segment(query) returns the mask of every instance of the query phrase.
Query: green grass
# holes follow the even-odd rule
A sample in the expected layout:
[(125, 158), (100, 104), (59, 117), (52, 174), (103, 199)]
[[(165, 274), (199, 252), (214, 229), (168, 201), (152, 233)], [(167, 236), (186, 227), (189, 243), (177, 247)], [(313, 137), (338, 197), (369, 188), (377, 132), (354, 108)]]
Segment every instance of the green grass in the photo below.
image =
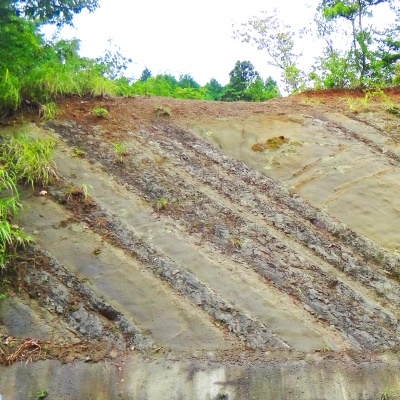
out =
[(108, 110), (103, 108), (97, 107), (99, 108), (95, 108), (92, 110), (92, 114), (100, 118), (104, 118), (109, 116)]
[(66, 188), (64, 192), (65, 196), (65, 200), (67, 203), (71, 201), (72, 197), (75, 201), (80, 201), (85, 202), (88, 200), (89, 188), (93, 189), (93, 187), (84, 183), (80, 186), (70, 185)]
[(17, 226), (11, 223), (12, 218), (16, 217), (22, 209), (22, 205), (19, 201), (19, 195), (16, 186), (16, 176), (4, 169), (0, 169), (0, 269), (5, 267), (7, 263), (13, 256), (19, 247), (24, 247), (33, 241), (31, 237), (27, 235)]
[(59, 110), (57, 106), (54, 102), (50, 102), (41, 106), (41, 108), (39, 110), (39, 114), (43, 114), (41, 116), (46, 120), (51, 120), (55, 119), (58, 115), (59, 114)]
[(57, 177), (55, 166), (52, 160), (52, 156), (55, 145), (55, 142), (49, 139), (40, 139), (26, 135), (5, 140), (1, 143), (0, 152), (0, 269), (4, 269), (20, 248), (24, 248), (28, 245), (33, 242), (33, 238), (28, 235), (19, 227), (12, 223), (12, 219), (16, 217), (22, 209), (22, 205), (19, 199), (19, 193), (17, 187), (18, 182), (28, 183), (33, 186), (37, 184), (41, 185), (45, 185), (49, 183), (51, 178)]
[(120, 163), (123, 163), (125, 158), (128, 154), (128, 150), (127, 146), (123, 143), (113, 143), (113, 145), (116, 161)]
[(169, 203), (169, 202), (168, 198), (164, 197), (163, 197), (156, 199), (156, 207), (158, 212), (166, 208)]
[(19, 248), (25, 248), (29, 244), (33, 242), (33, 238), (28, 235), (22, 231), (18, 226), (12, 225), (9, 221), (5, 220), (0, 220), (0, 268), (4, 268), (9, 260), (14, 257), (14, 255)]
[(0, 80), (0, 114), (5, 113), (9, 110), (16, 110), (19, 106), (21, 102), (20, 92), (21, 88), (21, 84), (19, 80), (15, 77), (11, 75), (7, 68), (4, 75)]
[(44, 186), (49, 184), (52, 178), (58, 178), (55, 165), (52, 160), (53, 154), (56, 144), (52, 139), (39, 139), (25, 134), (7, 141), (0, 155), (0, 161), (9, 169), (13, 170), (16, 176), (16, 180), (30, 184), (32, 187), (36, 184)]

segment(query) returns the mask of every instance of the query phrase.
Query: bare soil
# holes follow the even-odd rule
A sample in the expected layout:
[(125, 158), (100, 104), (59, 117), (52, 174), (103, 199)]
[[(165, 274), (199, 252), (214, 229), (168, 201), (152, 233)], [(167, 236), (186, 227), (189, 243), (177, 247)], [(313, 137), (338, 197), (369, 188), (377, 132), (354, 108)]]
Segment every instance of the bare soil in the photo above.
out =
[[(395, 89), (372, 96), (364, 104), (365, 93), (350, 91), (312, 92), (262, 103), (226, 103), (155, 98), (88, 99), (74, 98), (60, 100), (60, 118), (44, 125), (33, 115), (21, 115), (2, 130), (7, 135), (26, 129), (50, 136), (59, 142), (56, 163), (63, 180), (46, 189), (47, 194), (25, 191), (27, 209), (18, 223), (37, 238), (37, 246), (17, 261), (18, 276), (10, 278), (18, 295), (2, 302), (0, 360), (6, 364), (20, 360), (57, 359), (68, 362), (77, 358), (91, 362), (139, 351), (151, 356), (209, 358), (210, 352), (222, 362), (244, 359), (277, 360), (328, 359), (370, 361), (382, 354), (396, 354), (399, 348), (400, 260), (400, 209), (398, 197), (400, 171), (399, 120), (400, 91)], [(16, 329), (11, 316), (13, 307), (30, 307), (30, 318), (42, 320), (52, 328), (36, 334), (36, 347), (25, 344), (34, 323), (23, 332)], [(100, 119), (91, 113), (96, 106), (108, 109), (109, 117)], [(160, 109), (171, 109), (171, 115), (160, 113)], [(31, 123), (20, 126), (21, 118)]]

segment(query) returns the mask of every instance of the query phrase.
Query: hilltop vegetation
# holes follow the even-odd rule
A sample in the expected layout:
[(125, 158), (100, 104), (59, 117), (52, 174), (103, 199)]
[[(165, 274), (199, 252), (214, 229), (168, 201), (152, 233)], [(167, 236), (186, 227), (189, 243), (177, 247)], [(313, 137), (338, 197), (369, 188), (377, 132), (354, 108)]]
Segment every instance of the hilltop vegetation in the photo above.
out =
[[(255, 46), (268, 57), (268, 63), (281, 71), (281, 79), (288, 94), (309, 89), (360, 88), (394, 85), (398, 85), (400, 71), (398, 61), (400, 57), (400, 46), (399, 27), (400, 9), (398, 0), (320, 0), (315, 13), (315, 27), (308, 21), (304, 28), (297, 30), (280, 20), (276, 10), (265, 12), (250, 19), (236, 28), (235, 37)], [(302, 67), (302, 47), (308, 46), (318, 39), (324, 42), (323, 54), (314, 60), (308, 69)]]
[[(0, 118), (21, 107), (37, 107), (45, 118), (53, 118), (56, 114), (55, 100), (61, 96), (69, 95), (112, 96), (157, 96), (190, 99), (233, 101), (264, 101), (281, 95), (276, 81), (269, 77), (263, 80), (250, 61), (238, 60), (229, 75), (230, 81), (225, 87), (213, 78), (202, 88), (189, 73), (176, 77), (168, 73), (152, 76), (152, 72), (146, 68), (139, 79), (127, 78), (124, 74), (132, 60), (121, 54), (118, 48), (109, 49), (97, 60), (79, 56), (79, 40), (46, 40), (40, 32), (43, 25), (52, 24), (59, 26), (72, 23), (74, 15), (85, 9), (93, 12), (99, 5), (97, 0), (70, 0), (59, 3), (51, 0), (27, 1), (0, 0)], [(326, 43), (323, 55), (317, 58), (310, 69), (300, 68), (302, 53), (296, 49), (302, 45), (302, 38), (311, 36), (313, 31), (304, 29), (297, 32), (290, 26), (280, 20), (276, 10), (265, 12), (249, 20), (236, 29), (235, 36), (243, 41), (253, 44), (267, 55), (269, 64), (280, 70), (285, 92), (293, 93), (311, 89), (370, 87), (395, 85), (400, 81), (399, 74), (400, 42), (398, 21), (400, 14), (397, 0), (321, 0), (317, 8), (315, 19), (317, 36)], [(383, 8), (392, 22), (381, 29), (374, 18), (374, 12)]]

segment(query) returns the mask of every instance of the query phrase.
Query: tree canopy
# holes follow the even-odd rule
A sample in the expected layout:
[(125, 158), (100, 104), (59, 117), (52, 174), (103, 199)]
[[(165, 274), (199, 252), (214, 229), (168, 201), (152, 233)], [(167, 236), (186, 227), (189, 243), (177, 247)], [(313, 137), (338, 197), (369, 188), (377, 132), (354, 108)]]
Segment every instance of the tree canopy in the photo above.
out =
[[(400, 69), (397, 63), (400, 59), (400, 8), (398, 0), (320, 0), (315, 14), (316, 30), (303, 28), (296, 31), (284, 22), (280, 21), (276, 10), (265, 12), (251, 18), (234, 29), (234, 37), (256, 46), (260, 50), (265, 52), (267, 63), (281, 70), (281, 79), (288, 93), (298, 92), (308, 88), (357, 87), (362, 88), (379, 85), (389, 85), (397, 82)], [(316, 39), (313, 32), (317, 32), (317, 37), (325, 42), (325, 47), (321, 56), (317, 57), (310, 68), (306, 71), (304, 63), (300, 63), (303, 51), (296, 50), (305, 36), (309, 43)], [(374, 18), (378, 10), (385, 13), (392, 23), (386, 23), (383, 27), (378, 25), (378, 20)]]
[(275, 81), (274, 81), (269, 77), (266, 82), (263, 81), (251, 62), (249, 61), (240, 61), (238, 60), (233, 69), (229, 74), (230, 78), (230, 81), (221, 96), (221, 100), (226, 101), (263, 101), (280, 95)]
[(0, 0), (0, 20), (8, 19), (13, 16), (24, 17), (31, 20), (35, 20), (38, 23), (50, 23), (59, 25), (66, 24), (72, 24), (73, 15), (80, 13), (82, 10), (86, 9), (91, 12), (98, 8), (99, 4), (99, 0), (29, 0), (22, 1), (16, 0)]

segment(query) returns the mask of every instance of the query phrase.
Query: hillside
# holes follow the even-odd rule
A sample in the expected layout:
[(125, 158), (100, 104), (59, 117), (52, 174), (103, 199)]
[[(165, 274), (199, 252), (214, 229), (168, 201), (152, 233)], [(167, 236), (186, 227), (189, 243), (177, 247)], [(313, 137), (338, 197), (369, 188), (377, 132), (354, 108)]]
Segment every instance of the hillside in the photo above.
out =
[[(284, 399), (377, 399), (390, 389), (392, 398), (400, 392), (398, 373), (400, 281), (400, 90), (367, 94), (351, 91), (312, 92), (262, 103), (226, 103), (155, 98), (65, 99), (58, 104), (62, 111), (57, 120), (42, 124), (38, 116), (27, 113), (9, 121), (1, 133), (36, 132), (57, 140), (56, 164), (62, 181), (41, 192), (24, 191), (24, 201), (29, 207), (16, 222), (37, 239), (37, 247), (19, 259), (20, 269), (14, 283), (20, 294), (0, 302), (0, 338), (18, 338), (13, 349), (1, 345), (0, 357), (6, 365), (20, 360), (33, 362), (1, 367), (0, 393), (5, 400), (31, 397), (44, 388), (52, 399), (113, 398), (156, 399), (163, 392), (166, 399)], [(92, 113), (94, 108), (106, 108), (109, 116), (99, 117)], [(37, 341), (15, 352), (27, 337)], [(15, 388), (25, 381), (18, 395)]]

